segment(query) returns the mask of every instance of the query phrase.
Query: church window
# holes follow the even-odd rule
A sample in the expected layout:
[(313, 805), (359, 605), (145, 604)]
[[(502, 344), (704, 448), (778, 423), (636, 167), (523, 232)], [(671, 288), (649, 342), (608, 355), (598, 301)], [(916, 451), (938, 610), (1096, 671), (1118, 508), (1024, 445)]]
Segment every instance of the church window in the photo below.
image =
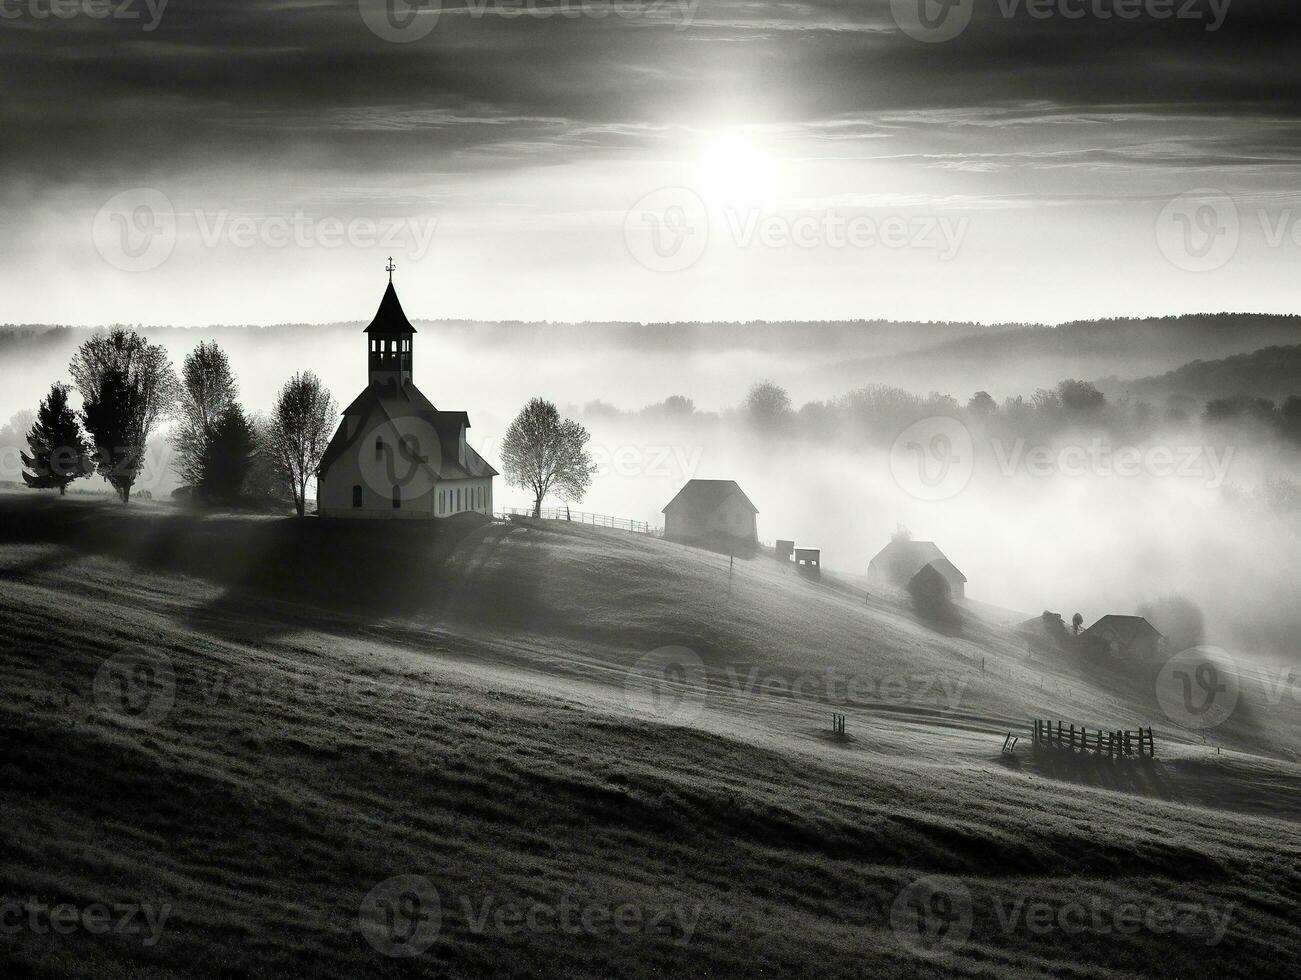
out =
[(352, 489), (352, 506), (359, 509), (362, 505), (362, 487), (359, 485), (354, 485)]
[(394, 484), (392, 490), (392, 505), (393, 509), (400, 509), (401, 504), (400, 487), (398, 484)]

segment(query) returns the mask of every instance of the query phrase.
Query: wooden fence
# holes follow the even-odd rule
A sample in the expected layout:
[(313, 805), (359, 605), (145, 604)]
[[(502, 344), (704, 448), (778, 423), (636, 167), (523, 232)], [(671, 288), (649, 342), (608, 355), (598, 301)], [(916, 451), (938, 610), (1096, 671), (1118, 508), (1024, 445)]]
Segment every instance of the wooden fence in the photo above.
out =
[(1155, 754), (1152, 727), (1140, 728), (1135, 731), (1122, 730), (1108, 731), (1098, 728), (1090, 729), (1085, 726), (1065, 725), (1061, 722), (1034, 720), (1033, 741), (1034, 747), (1081, 753), (1091, 753), (1113, 757), (1132, 756), (1154, 758)]
[[(544, 519), (560, 520), (659, 536), (663, 533), (662, 529), (647, 522), (587, 512), (573, 511), (563, 507), (542, 508), (539, 516)], [(533, 517), (532, 509), (513, 508), (493, 515), (503, 519), (514, 517)]]

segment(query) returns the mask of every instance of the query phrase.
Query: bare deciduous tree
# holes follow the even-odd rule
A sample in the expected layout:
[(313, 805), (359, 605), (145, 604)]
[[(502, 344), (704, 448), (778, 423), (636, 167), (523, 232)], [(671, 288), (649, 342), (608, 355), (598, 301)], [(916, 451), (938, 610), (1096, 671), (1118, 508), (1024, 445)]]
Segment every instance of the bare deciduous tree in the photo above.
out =
[(338, 414), (337, 404), (319, 378), (311, 372), (300, 372), (285, 383), (278, 395), (270, 417), (266, 435), (269, 444), (263, 450), (271, 454), (283, 478), (288, 482), (298, 516), (304, 516), (306, 484), (315, 473), (327, 446)]
[(551, 492), (565, 501), (580, 501), (589, 486), (596, 467), (585, 447), (591, 436), (582, 425), (572, 420), (561, 418), (555, 405), (540, 398), (532, 398), (508, 427), (502, 446), (501, 455), (507, 482), (511, 485), (531, 490), (535, 497), (534, 516), (540, 516), (542, 500)]
[(204, 497), (233, 497), (238, 495), (251, 460), (252, 432), (238, 402), (238, 389), (226, 355), (215, 342), (201, 342), (185, 359), (182, 370), (178, 406), (178, 424), (170, 439), (176, 454), (171, 465), (183, 482)]

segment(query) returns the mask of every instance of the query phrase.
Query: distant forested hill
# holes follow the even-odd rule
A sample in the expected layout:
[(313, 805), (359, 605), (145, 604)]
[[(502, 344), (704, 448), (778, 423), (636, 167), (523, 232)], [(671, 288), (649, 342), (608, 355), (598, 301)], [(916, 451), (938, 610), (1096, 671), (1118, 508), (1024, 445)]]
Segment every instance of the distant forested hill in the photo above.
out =
[(1098, 382), (1099, 387), (1113, 397), (1125, 395), (1159, 403), (1172, 395), (1189, 396), (1200, 401), (1243, 395), (1262, 397), (1280, 401), (1294, 394), (1301, 394), (1301, 345), (1270, 347), (1217, 360), (1196, 360), (1163, 374), (1125, 382), (1113, 377)]

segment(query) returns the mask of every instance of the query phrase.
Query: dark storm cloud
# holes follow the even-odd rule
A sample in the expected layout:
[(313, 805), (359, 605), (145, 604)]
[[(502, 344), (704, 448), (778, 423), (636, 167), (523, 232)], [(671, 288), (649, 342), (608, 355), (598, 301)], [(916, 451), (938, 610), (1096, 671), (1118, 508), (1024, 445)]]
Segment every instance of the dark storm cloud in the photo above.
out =
[[(1077, 124), (1118, 120), (1160, 136), (1164, 123), (1251, 118), (1260, 124), (1251, 136), (1155, 149), (1130, 150), (1130, 163), (1285, 165), (1297, 160), (1301, 73), (1294, 67), (1301, 17), (1291, 0), (1235, 0), (1217, 31), (1206, 30), (1214, 17), (1212, 0), (1194, 0), (1202, 19), (1102, 19), (1091, 12), (1117, 0), (1065, 0), (1047, 20), (1003, 12), (1014, 0), (977, 0), (972, 23), (961, 36), (945, 44), (920, 44), (896, 30), (888, 1), (844, 0), (791, 4), (704, 0), (695, 10), (658, 5), (655, 17), (478, 16), (448, 4), (430, 36), (408, 45), (386, 43), (366, 29), (356, 4), (170, 0), (153, 32), (116, 19), (0, 19), (0, 75), (7, 95), (0, 105), (0, 157), (11, 193), (26, 182), (156, 173), (177, 168), (267, 163), (307, 169), (452, 171), (590, 154), (636, 152), (672, 137), (677, 128), (745, 105), (749, 121), (790, 127), (827, 140), (921, 128), (942, 135), (942, 127)], [(50, 0), (0, 0), (9, 15)], [(976, 156), (966, 166), (997, 166), (997, 159)]]

